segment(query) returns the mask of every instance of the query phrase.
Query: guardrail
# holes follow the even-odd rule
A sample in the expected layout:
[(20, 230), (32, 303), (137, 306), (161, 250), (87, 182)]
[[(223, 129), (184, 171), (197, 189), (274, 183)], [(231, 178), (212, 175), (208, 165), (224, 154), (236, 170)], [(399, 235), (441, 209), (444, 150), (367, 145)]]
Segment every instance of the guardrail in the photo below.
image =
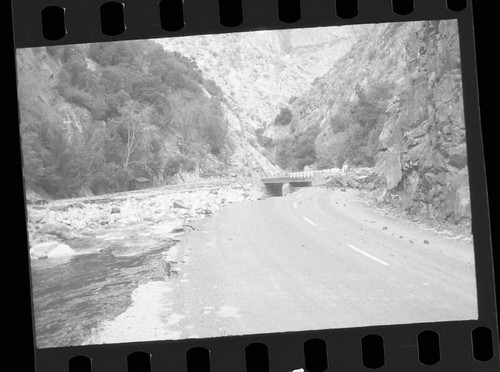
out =
[(342, 169), (338, 168), (329, 168), (331, 169), (326, 169), (310, 171), (297, 172), (293, 172), (287, 173), (282, 176), (287, 176), (293, 178), (310, 178), (315, 176), (316, 175), (324, 175), (329, 174), (340, 173), (344, 172)]
[(286, 178), (284, 177), (293, 178), (312, 178), (317, 175), (321, 175), (323, 176), (327, 175), (340, 174), (344, 174), (347, 169), (335, 168), (328, 169), (316, 170), (311, 171), (293, 172), (282, 172), (276, 173), (267, 177), (279, 177)]

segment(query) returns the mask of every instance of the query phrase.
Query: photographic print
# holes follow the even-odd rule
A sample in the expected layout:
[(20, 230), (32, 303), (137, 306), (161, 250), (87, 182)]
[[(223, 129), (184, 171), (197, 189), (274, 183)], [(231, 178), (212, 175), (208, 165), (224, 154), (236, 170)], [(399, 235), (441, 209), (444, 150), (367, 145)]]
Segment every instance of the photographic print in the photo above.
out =
[(458, 25), (455, 19), (261, 31), (17, 49), (17, 73), (20, 125), (36, 342), (37, 348), (226, 336), (478, 319), (478, 313)]

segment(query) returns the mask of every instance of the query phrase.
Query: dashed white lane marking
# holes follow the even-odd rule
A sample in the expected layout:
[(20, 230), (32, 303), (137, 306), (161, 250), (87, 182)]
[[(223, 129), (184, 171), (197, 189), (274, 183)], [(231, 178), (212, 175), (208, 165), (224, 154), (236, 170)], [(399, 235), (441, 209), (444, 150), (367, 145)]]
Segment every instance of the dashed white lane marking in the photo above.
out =
[(389, 265), (388, 263), (382, 260), (381, 260), (374, 256), (354, 246), (350, 244), (347, 244), (347, 246), (356, 251), (366, 256), (383, 265)]
[(304, 220), (310, 224), (314, 226), (317, 226), (317, 224), (306, 217), (303, 217)]
[(299, 194), (298, 193), (297, 198), (299, 198), (303, 195), (301, 194)]
[(297, 208), (297, 204), (295, 203), (293, 203), (293, 206), (296, 210)]

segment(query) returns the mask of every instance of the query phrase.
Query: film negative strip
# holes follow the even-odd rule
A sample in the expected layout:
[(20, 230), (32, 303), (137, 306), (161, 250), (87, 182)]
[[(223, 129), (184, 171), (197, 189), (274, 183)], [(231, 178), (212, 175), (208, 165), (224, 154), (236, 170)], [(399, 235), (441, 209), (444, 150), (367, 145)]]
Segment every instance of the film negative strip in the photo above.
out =
[(11, 3), (16, 67), (19, 141), (25, 245), (23, 255), (29, 276), (36, 370), (41, 372), (168, 371), (320, 372), (325, 371), (495, 371), (500, 368), (497, 318), (486, 180), (479, 113), (471, 0), (185, 0), (140, 1), (18, 0)]

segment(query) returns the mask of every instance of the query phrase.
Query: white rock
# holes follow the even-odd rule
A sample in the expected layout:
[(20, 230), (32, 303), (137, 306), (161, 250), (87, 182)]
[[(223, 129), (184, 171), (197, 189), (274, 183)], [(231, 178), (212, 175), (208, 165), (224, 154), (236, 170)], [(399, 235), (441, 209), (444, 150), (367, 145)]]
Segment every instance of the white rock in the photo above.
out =
[(30, 255), (34, 257), (47, 257), (47, 253), (52, 249), (58, 246), (60, 243), (56, 241), (48, 241), (50, 242), (45, 242), (34, 245), (30, 250)]
[(179, 219), (175, 219), (177, 220), (168, 221), (160, 224), (155, 227), (156, 230), (161, 232), (163, 234), (167, 234), (174, 231), (180, 231), (183, 227), (183, 221)]
[(68, 245), (60, 243), (56, 241), (46, 242), (37, 244), (30, 249), (30, 256), (33, 258), (52, 258), (67, 257), (76, 255), (76, 252), (71, 248)]
[(60, 244), (54, 248), (50, 251), (48, 252), (47, 257), (49, 258), (53, 258), (68, 257), (76, 255), (76, 253), (72, 248), (65, 244)]

